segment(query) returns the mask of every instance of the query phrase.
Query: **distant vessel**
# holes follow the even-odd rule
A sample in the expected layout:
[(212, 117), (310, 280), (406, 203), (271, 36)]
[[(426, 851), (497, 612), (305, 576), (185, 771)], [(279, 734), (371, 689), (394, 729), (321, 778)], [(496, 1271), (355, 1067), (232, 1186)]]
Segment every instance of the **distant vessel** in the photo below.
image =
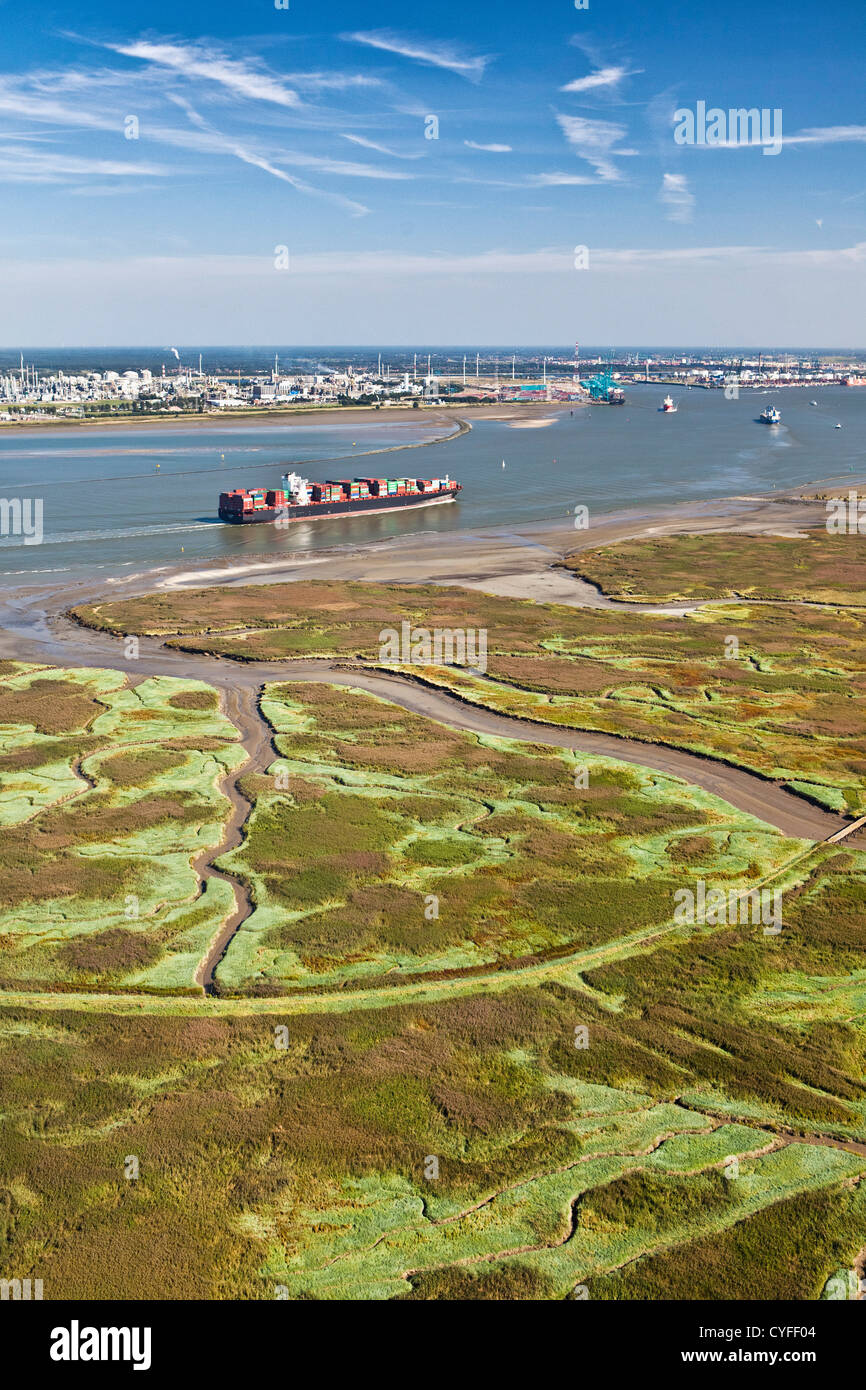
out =
[(841, 423), (837, 423), (834, 427), (836, 429), (841, 429), (842, 427)]
[(765, 409), (760, 415), (759, 421), (771, 425), (776, 425), (780, 423), (781, 417), (779, 410), (771, 406)]
[(311, 483), (293, 472), (283, 476), (281, 489), (236, 489), (220, 494), (218, 511), (221, 521), (233, 523), (277, 522), (281, 524), (297, 520), (310, 520), (325, 517), (395, 509), (454, 501), (462, 486), (449, 478), (428, 480), (416, 479), (379, 479), (367, 478)]
[(810, 402), (810, 406), (817, 406), (817, 401), (813, 400), (811, 401)]
[(676, 413), (678, 408), (669, 394), (664, 399), (660, 411), (664, 413)]

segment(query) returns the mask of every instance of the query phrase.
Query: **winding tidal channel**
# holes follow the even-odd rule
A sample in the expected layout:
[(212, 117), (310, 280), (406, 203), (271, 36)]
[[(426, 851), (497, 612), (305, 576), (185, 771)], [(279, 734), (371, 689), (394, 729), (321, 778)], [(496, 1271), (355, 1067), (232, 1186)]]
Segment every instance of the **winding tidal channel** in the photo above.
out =
[(273, 730), (261, 713), (260, 702), (265, 683), (283, 680), (334, 684), (360, 689), (448, 728), (551, 746), (606, 757), (650, 768), (697, 786), (792, 837), (817, 842), (839, 837), (859, 825), (813, 804), (778, 783), (741, 768), (672, 747), (596, 732), (579, 730), (498, 714), (412, 679), (358, 663), (320, 659), (273, 662), (239, 662), (169, 649), (161, 639), (140, 638), (138, 659), (127, 658), (120, 638), (86, 629), (58, 613), (50, 616), (37, 600), (21, 599), (6, 607), (0, 631), (0, 655), (63, 667), (98, 667), (124, 671), (133, 683), (154, 675), (204, 680), (218, 690), (222, 711), (239, 731), (247, 759), (220, 780), (220, 789), (230, 801), (232, 810), (219, 846), (204, 851), (192, 863), (201, 881), (219, 877), (232, 885), (236, 907), (223, 924), (195, 974), (204, 994), (215, 993), (214, 974), (234, 935), (254, 909), (248, 886), (214, 865), (219, 856), (240, 844), (252, 806), (238, 786), (239, 779), (265, 770), (279, 756), (273, 742)]

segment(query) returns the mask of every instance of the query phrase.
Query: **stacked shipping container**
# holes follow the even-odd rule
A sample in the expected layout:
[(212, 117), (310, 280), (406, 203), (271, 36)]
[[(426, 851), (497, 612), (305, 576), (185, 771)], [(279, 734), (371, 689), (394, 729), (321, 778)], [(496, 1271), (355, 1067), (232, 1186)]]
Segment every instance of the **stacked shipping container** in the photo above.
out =
[[(446, 496), (443, 500), (449, 500), (461, 490), (460, 485), (449, 479), (409, 479), (361, 478), (337, 480), (308, 484), (291, 474), (282, 480), (290, 485), (291, 489), (236, 489), (220, 494), (219, 511), (221, 519), (229, 521), (262, 520), (278, 520), (278, 514), (294, 518), (307, 514), (311, 516), (331, 514), (370, 503), (372, 511), (391, 500)], [(299, 501), (302, 491), (296, 491), (298, 484), (308, 489), (305, 500)]]

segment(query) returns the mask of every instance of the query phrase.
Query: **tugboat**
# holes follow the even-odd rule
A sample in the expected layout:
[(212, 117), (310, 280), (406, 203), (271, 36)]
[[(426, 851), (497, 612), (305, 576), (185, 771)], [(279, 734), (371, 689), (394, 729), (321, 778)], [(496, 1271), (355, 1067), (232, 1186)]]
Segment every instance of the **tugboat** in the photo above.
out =
[(663, 413), (676, 413), (678, 408), (670, 395), (667, 395), (659, 409)]
[(770, 425), (778, 425), (781, 420), (781, 416), (779, 410), (769, 405), (759, 416), (760, 422)]

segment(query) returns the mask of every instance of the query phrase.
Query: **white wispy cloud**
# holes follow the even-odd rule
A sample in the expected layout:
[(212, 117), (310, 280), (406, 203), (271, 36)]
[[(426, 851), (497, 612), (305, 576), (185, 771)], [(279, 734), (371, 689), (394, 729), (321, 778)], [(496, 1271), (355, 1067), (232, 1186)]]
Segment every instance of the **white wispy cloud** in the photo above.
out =
[(784, 136), (783, 144), (812, 144), (859, 143), (866, 142), (866, 126), (860, 125), (829, 127), (807, 129), (793, 136)]
[(455, 178), (454, 182), (463, 184), (504, 189), (524, 189), (551, 188), (561, 186), (595, 186), (602, 182), (599, 178), (557, 171), (535, 173), (512, 179), (479, 177), (474, 175), (460, 175)]
[(222, 52), (203, 43), (160, 43), (140, 40), (126, 44), (105, 45), (111, 50), (121, 55), (180, 72), (185, 76), (212, 81), (237, 96), (252, 100), (260, 100), (291, 108), (301, 106), (301, 99), (295, 90), (286, 86), (279, 78), (243, 60), (232, 59)]
[(55, 96), (59, 94), (73, 95), (80, 94), (91, 94), (98, 91), (121, 88), (128, 92), (130, 81), (129, 72), (108, 68), (96, 68), (71, 67), (63, 69), (30, 71), (26, 75), (27, 84), (35, 91), (40, 91)]
[(140, 176), (150, 177), (171, 174), (170, 167), (148, 162), (133, 162), (72, 156), (53, 151), (37, 150), (20, 146), (0, 146), (0, 181), (7, 183), (59, 183), (86, 177), (126, 178)]
[(351, 142), (363, 148), (395, 158), (413, 160), (421, 157), (420, 153), (403, 153), (362, 136), (351, 133), (341, 132), (341, 138)]
[(470, 140), (464, 140), (464, 146), (480, 151), (498, 153), (512, 152), (512, 146), (505, 144), (492, 143), (488, 144), (480, 143)]
[(91, 111), (34, 92), (25, 85), (26, 80), (0, 77), (0, 112), (61, 127), (76, 126), (85, 128), (105, 130), (118, 128), (118, 121), (102, 112)]
[[(292, 256), (292, 273), (313, 276), (415, 276), (499, 274), (573, 274), (573, 246), (562, 246), (515, 252), (495, 248), (480, 252), (429, 254), (387, 249), (376, 251), (341, 250), (301, 253)], [(664, 249), (650, 248), (592, 248), (593, 272), (643, 271), (649, 268), (678, 270), (693, 267), (735, 267), (762, 270), (777, 266), (788, 270), (815, 268), (859, 270), (866, 262), (866, 242), (829, 250), (788, 250), (758, 246), (708, 246)], [(197, 256), (191, 260), (183, 257), (161, 256), (117, 259), (116, 266), (150, 268), (156, 270), (195, 265), (198, 273), (217, 279), (271, 276), (272, 268), (269, 257), (234, 255)], [(33, 262), (34, 269), (44, 271), (44, 262)], [(78, 262), (72, 260), (62, 263), (74, 267)]]
[(341, 138), (364, 148), (372, 150), (379, 153), (394, 156), (395, 152), (387, 147), (365, 137), (350, 133), (341, 133)]
[(7, 140), (22, 141), (28, 141), (40, 144), (44, 144), (50, 142), (53, 138), (48, 132), (43, 131), (4, 130), (1, 137)]
[[(167, 99), (184, 111), (194, 130), (179, 130), (152, 117), (147, 124), (148, 141), (181, 150), (216, 156), (232, 156), (290, 184), (299, 192), (327, 199), (358, 217), (370, 211), (365, 205), (332, 191), (317, 188), (287, 173), (282, 165), (310, 168), (329, 175), (387, 181), (409, 179), (411, 175), (374, 166), (282, 149), (277, 157), (262, 148), (255, 139), (240, 139), (224, 135), (197, 113), (186, 99), (170, 92)], [(0, 77), (0, 114), (7, 113), (51, 126), (122, 132), (122, 117), (112, 113), (103, 105), (99, 111), (84, 102), (72, 102), (71, 93), (86, 92), (88, 84), (70, 83), (66, 100), (58, 101), (32, 88), (32, 76), (25, 75), (17, 80)], [(101, 173), (96, 162), (91, 162), (77, 170), (83, 179)], [(35, 166), (23, 167), (18, 182), (33, 182), (36, 178)], [(233, 89), (241, 96), (236, 70), (232, 77)], [(71, 162), (66, 170), (70, 180), (76, 171)], [(262, 88), (256, 83), (254, 89), (257, 98), (262, 99)], [(40, 85), (48, 85), (48, 75), (41, 74)], [(143, 172), (144, 166), (134, 166)]]
[(527, 176), (527, 186), (538, 187), (573, 186), (586, 186), (598, 184), (599, 180), (586, 175), (577, 175), (560, 172), (543, 172)]
[[(423, 274), (548, 273), (573, 271), (573, 248), (548, 247), (524, 252), (513, 252), (495, 249), (477, 253), (432, 255), (392, 252), (342, 252), (312, 253), (293, 258), (293, 268), (311, 274)], [(775, 266), (791, 270), (798, 268), (848, 268), (866, 265), (866, 241), (852, 246), (827, 250), (784, 250), (772, 247), (750, 246), (711, 246), (661, 249), (651, 248), (592, 248), (593, 271), (641, 271), (650, 267), (680, 269), (690, 266), (735, 266), (759, 269)]]
[[(778, 136), (762, 133), (758, 119), (742, 132), (737, 126), (733, 135), (690, 146), (697, 149), (740, 149), (759, 148), (775, 145), (778, 141), (782, 146), (807, 145), (820, 145), (866, 142), (866, 125), (855, 125), (809, 128), (792, 135), (781, 135), (781, 120), (779, 124)], [(733, 113), (722, 112), (729, 118), (729, 128), (733, 126)], [(671, 125), (676, 123), (676, 114), (671, 114), (669, 118)]]
[(822, 250), (787, 250), (763, 246), (715, 246), (657, 249), (636, 248), (601, 251), (593, 255), (593, 268), (630, 269), (641, 270), (649, 266), (679, 268), (689, 265), (718, 266), (734, 264), (741, 268), (781, 267), (789, 270), (813, 267), (842, 268), (866, 264), (866, 241), (847, 247)]
[(133, 194), (148, 193), (153, 194), (154, 185), (146, 183), (134, 184), (126, 180), (110, 184), (93, 184), (85, 183), (72, 187), (67, 190), (70, 196), (81, 197), (104, 197), (121, 196), (125, 198)]
[(661, 201), (669, 207), (669, 220), (684, 223), (690, 221), (694, 207), (694, 197), (688, 186), (688, 181), (685, 175), (681, 174), (664, 173), (660, 197)]
[(262, 156), (231, 140), (226, 148), (240, 160), (287, 183), (300, 192), (330, 200), (345, 208), (356, 216), (362, 216), (369, 212), (368, 208), (364, 205), (329, 191), (320, 189), (294, 177)]
[(385, 169), (378, 166), (338, 160), (323, 156), (313, 155), (292, 151), (282, 151), (272, 158), (278, 163), (313, 168), (324, 173), (348, 177), (390, 181), (403, 181), (415, 178), (413, 174), (399, 170)]
[[(174, 95), (173, 100), (185, 112), (197, 131), (186, 133), (186, 142), (182, 137), (183, 133), (163, 130), (156, 132), (153, 138), (160, 139), (167, 143), (177, 143), (189, 148), (193, 143), (190, 139), (191, 134), (200, 136), (208, 152), (230, 154), (247, 164), (257, 168), (288, 184), (300, 192), (329, 200), (348, 210), (356, 217), (369, 213), (369, 208), (342, 195), (310, 185), (281, 169), (269, 158), (232, 137), (220, 133), (183, 98)], [(297, 162), (305, 162), (315, 157), (300, 156)], [(281, 152), (281, 158), (286, 159), (286, 154)]]
[(555, 117), (566, 138), (578, 156), (589, 163), (604, 181), (615, 181), (621, 178), (620, 172), (612, 162), (613, 158), (635, 154), (631, 149), (615, 149), (616, 144), (626, 135), (626, 128), (618, 123), (569, 115), (560, 114)]
[(615, 86), (625, 77), (635, 74), (643, 70), (629, 70), (622, 66), (612, 66), (601, 68), (560, 88), (561, 92), (578, 93)]
[(469, 56), (449, 42), (420, 40), (403, 37), (389, 30), (380, 30), (365, 32), (354, 32), (341, 36), (347, 41), (364, 45), (431, 66), (448, 70), (474, 81), (479, 81), (491, 59), (489, 55)]
[(331, 72), (290, 73), (285, 75), (285, 81), (303, 89), (316, 90), (336, 90), (341, 91), (362, 88), (380, 87), (384, 85), (381, 79), (366, 75), (350, 74), (335, 71)]

